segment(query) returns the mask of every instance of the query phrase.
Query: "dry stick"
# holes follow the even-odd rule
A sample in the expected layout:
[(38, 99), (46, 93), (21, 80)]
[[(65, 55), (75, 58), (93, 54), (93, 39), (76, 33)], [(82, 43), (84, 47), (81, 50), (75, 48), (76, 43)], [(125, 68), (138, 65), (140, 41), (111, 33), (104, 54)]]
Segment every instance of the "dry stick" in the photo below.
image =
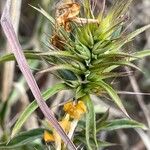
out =
[(144, 143), (141, 139), (131, 147), (130, 150), (144, 150), (145, 148), (145, 144)]
[(150, 96), (150, 93), (145, 93), (137, 92), (123, 91), (117, 91), (118, 94), (123, 95), (137, 95)]
[(129, 141), (129, 140), (126, 133), (122, 130), (118, 130), (117, 133), (119, 137), (119, 140), (121, 144), (122, 148), (122, 150), (128, 150), (129, 148), (129, 143), (128, 145)]
[(141, 129), (135, 129), (137, 133), (138, 133), (144, 144), (147, 150), (150, 150), (150, 145), (149, 147), (150, 141), (150, 139), (147, 133), (146, 133)]
[[(142, 95), (136, 95), (137, 99), (138, 102), (141, 108), (142, 109), (145, 116), (147, 120), (148, 125), (150, 128), (150, 119), (149, 114), (150, 116), (149, 110), (148, 110), (142, 97)], [(131, 83), (132, 87), (134, 91), (140, 93), (140, 88), (139, 90), (138, 84), (134, 76), (129, 76), (129, 79)], [(131, 70), (127, 67), (125, 67), (126, 71), (130, 71)]]
[(6, 5), (3, 12), (1, 19), (1, 23), (2, 27), (10, 45), (12, 50), (20, 68), (35, 98), (38, 104), (44, 115), (51, 123), (53, 127), (59, 134), (63, 140), (70, 150), (76, 150), (76, 147), (68, 137), (60, 125), (57, 120), (54, 116), (53, 112), (49, 109), (42, 97), (41, 93), (33, 75), (28, 65), (24, 55), (20, 44), (18, 40), (12, 25), (10, 20), (9, 13), (8, 13), (10, 8), (9, 7), (9, 2), (11, 2), (12, 1), (7, 1)]
[[(6, 101), (10, 93), (12, 87), (14, 75), (15, 62), (11, 61), (13, 62), (8, 62), (4, 64), (3, 76), (2, 89), (2, 100), (5, 101)], [(22, 0), (13, 0), (13, 3), (10, 2), (11, 8), (11, 17), (13, 26), (16, 34), (17, 34), (18, 30), (19, 22), (20, 14), (21, 4)], [(10, 53), (10, 49), (9, 44), (8, 42), (6, 45), (6, 50), (9, 54)]]
[[(150, 93), (144, 93), (138, 92), (124, 91), (117, 91), (117, 94), (124, 95), (137, 95), (150, 96)], [(107, 92), (106, 91), (102, 91), (101, 94), (107, 94)]]

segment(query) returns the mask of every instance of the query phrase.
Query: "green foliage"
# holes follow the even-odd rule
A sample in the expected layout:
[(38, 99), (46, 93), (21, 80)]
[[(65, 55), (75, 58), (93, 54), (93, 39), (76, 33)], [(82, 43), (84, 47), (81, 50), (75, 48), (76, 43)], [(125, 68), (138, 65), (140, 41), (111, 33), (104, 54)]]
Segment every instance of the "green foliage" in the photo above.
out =
[[(84, 12), (80, 19), (87, 19), (86, 23), (78, 23), (70, 19), (69, 22), (71, 25), (71, 32), (65, 31), (65, 26), (57, 24), (57, 18), (52, 16), (42, 8), (38, 8), (31, 6), (32, 7), (46, 17), (50, 23), (52, 28), (59, 27), (54, 31), (49, 44), (49, 51), (45, 53), (41, 52), (27, 51), (23, 51), (27, 59), (31, 59), (44, 60), (53, 66), (39, 73), (52, 72), (64, 82), (59, 84), (58, 84), (47, 90), (42, 94), (45, 101), (53, 95), (62, 90), (67, 89), (71, 89), (76, 100), (81, 100), (86, 104), (87, 110), (85, 120), (79, 123), (80, 132), (75, 133), (74, 142), (78, 144), (82, 143), (90, 150), (100, 147), (110, 146), (115, 144), (101, 141), (96, 137), (98, 132), (105, 130), (106, 131), (110, 131), (122, 128), (138, 128), (147, 129), (144, 125), (131, 119), (120, 119), (108, 120), (109, 112), (108, 110), (101, 118), (97, 119), (94, 109), (94, 104), (89, 94), (100, 95), (105, 92), (111, 99), (124, 113), (129, 118), (130, 118), (123, 105), (121, 100), (117, 94), (117, 90), (113, 88), (109, 78), (114, 78), (123, 76), (128, 73), (116, 72), (115, 68), (127, 66), (141, 71), (137, 66), (133, 64), (133, 61), (150, 55), (150, 50), (146, 50), (133, 53), (125, 53), (126, 44), (127, 44), (131, 41), (139, 34), (150, 28), (149, 24), (129, 34), (125, 34), (123, 30), (126, 22), (126, 13), (132, 1), (133, 0), (116, 0), (114, 4), (106, 15), (101, 13), (101, 10), (97, 17), (92, 10), (89, 0), (85, 0), (81, 6)], [(0, 148), (15, 148), (27, 144), (33, 140), (41, 137), (43, 133), (43, 129), (37, 129), (22, 133), (15, 137), (7, 144), (1, 144)], [(22, 113), (16, 123), (12, 131), (12, 136), (16, 135), (30, 115), (35, 111), (38, 106), (34, 100)], [(0, 57), (0, 63), (14, 60), (16, 58), (11, 54), (10, 54)], [(4, 110), (6, 103), (1, 111), (2, 123), (5, 114)]]
[(97, 132), (107, 130), (105, 131), (110, 131), (118, 129), (129, 128), (141, 128), (145, 130), (149, 129), (143, 124), (131, 119), (114, 119), (116, 120), (112, 120), (100, 123), (96, 123), (98, 124), (97, 127)]
[(88, 111), (86, 114), (86, 132), (85, 130), (86, 134), (85, 132), (86, 136), (86, 143), (89, 150), (90, 150), (94, 149), (92, 147), (90, 136), (92, 136), (92, 140), (94, 145), (96, 145), (97, 148), (98, 146), (96, 135), (96, 118), (94, 110), (94, 106), (92, 102), (90, 97), (87, 95), (86, 96), (82, 98), (85, 103), (86, 103)]
[[(80, 88), (82, 92), (76, 92), (77, 94), (84, 95), (84, 90), (94, 94), (93, 90), (94, 91), (102, 90), (107, 91), (110, 96), (116, 104), (120, 107), (123, 112), (127, 115), (127, 113), (124, 108), (121, 101), (114, 90), (111, 87), (108, 82), (104, 77), (105, 73), (111, 75), (108, 77), (113, 77), (113, 71), (116, 67), (127, 66), (135, 68), (141, 70), (129, 61), (137, 59), (136, 53), (130, 54), (122, 52), (122, 48), (125, 44), (129, 42), (136, 36), (149, 28), (150, 28), (150, 25), (141, 28), (129, 34), (125, 35), (121, 29), (125, 23), (126, 20), (124, 16), (132, 0), (125, 1), (123, 0), (119, 1), (116, 1), (106, 16), (104, 16), (99, 20), (98, 24), (88, 22), (80, 26), (75, 23), (76, 27), (73, 32), (75, 38), (72, 38), (71, 34), (60, 28), (58, 32), (59, 39), (69, 39), (65, 41), (63, 46), (65, 50), (64, 53), (69, 53), (68, 59), (64, 58), (58, 59), (57, 55), (53, 55), (54, 59), (48, 61), (55, 66), (47, 70), (49, 72), (59, 70), (57, 75), (62, 77), (60, 78), (65, 81), (65, 83), (71, 87), (73, 87), (79, 91)], [(90, 2), (88, 0), (84, 2), (83, 6), (87, 15), (85, 18), (92, 18), (94, 12), (91, 12)], [(74, 82), (70, 82), (70, 80), (66, 80), (66, 77), (62, 76), (61, 75), (62, 70), (66, 70), (66, 72), (71, 71), (72, 75), (77, 77)], [(43, 9), (34, 8), (41, 12), (45, 17), (50, 18), (47, 13), (43, 13)], [(56, 47), (58, 52), (61, 52), (61, 50), (51, 43), (51, 47)], [(51, 19), (48, 20), (52, 23), (55, 22)], [(98, 78), (100, 83), (98, 86), (97, 82)], [(80, 98), (80, 96), (76, 95), (77, 98)], [(148, 53), (145, 55), (149, 55), (149, 51)], [(72, 57), (76, 57), (76, 61), (74, 58)], [(118, 77), (120, 74), (118, 72)], [(114, 75), (117, 76), (117, 73)]]
[(9, 142), (4, 143), (0, 144), (0, 149), (14, 149), (25, 145), (31, 143), (35, 140), (37, 139), (41, 139), (43, 135), (44, 129), (40, 128), (36, 129), (35, 129), (28, 131), (20, 133), (9, 141)]
[[(12, 136), (11, 134), (12, 138), (15, 134), (17, 134), (19, 130), (20, 130), (22, 126), (25, 122), (30, 116), (38, 107), (38, 106), (35, 100), (31, 103), (30, 103), (22, 113), (16, 123), (12, 131)], [(58, 84), (49, 89), (48, 89), (43, 93), (43, 97), (45, 101), (47, 100), (52, 96), (58, 92), (62, 90), (66, 89), (66, 85), (62, 83)]]

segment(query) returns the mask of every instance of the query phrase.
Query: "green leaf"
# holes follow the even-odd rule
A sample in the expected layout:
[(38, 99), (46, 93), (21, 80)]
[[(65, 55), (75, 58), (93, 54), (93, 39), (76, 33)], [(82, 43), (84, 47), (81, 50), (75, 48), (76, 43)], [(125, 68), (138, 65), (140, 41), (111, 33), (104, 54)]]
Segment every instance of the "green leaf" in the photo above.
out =
[(41, 138), (42, 138), (42, 137), (44, 130), (45, 129), (39, 128), (38, 129), (34, 129), (29, 131), (23, 132), (19, 134), (13, 138), (7, 143), (0, 144), (0, 149), (10, 149), (20, 147), (27, 144), (31, 143), (35, 140)]
[(150, 28), (150, 24), (149, 24), (145, 26), (140, 28), (133, 32), (127, 35), (125, 39), (126, 39), (125, 42), (126, 43), (130, 41), (135, 37), (146, 30)]
[(74, 72), (75, 74), (78, 73), (76, 74), (80, 74), (83, 72), (79, 69), (76, 69), (76, 68), (69, 64), (65, 64), (61, 65), (57, 65), (41, 71), (38, 73), (43, 73), (50, 72), (58, 70), (68, 70)]
[(83, 6), (85, 13), (86, 17), (89, 18), (94, 18), (93, 11), (92, 13), (91, 7), (90, 0), (84, 0), (84, 4), (83, 2), (84, 8)]
[(99, 85), (107, 91), (109, 95), (112, 99), (117, 105), (124, 113), (126, 116), (130, 118), (123, 105), (121, 101), (121, 100), (117, 94), (117, 93), (111, 86), (106, 83), (102, 81), (99, 81), (99, 83), (96, 83)]
[(135, 65), (127, 61), (117, 61), (115, 62), (108, 62), (100, 63), (95, 65), (90, 68), (92, 71), (100, 71), (109, 72), (108, 69), (108, 68), (112, 67), (112, 71), (114, 68), (113, 68), (115, 65), (115, 68), (122, 66), (128, 66), (136, 69), (142, 72), (142, 70)]
[(89, 95), (84, 96), (83, 98), (81, 98), (86, 104), (88, 111), (86, 114), (86, 134), (85, 132), (86, 136), (86, 143), (89, 150), (92, 150), (90, 137), (92, 134), (92, 137), (97, 148), (98, 144), (97, 146), (96, 130), (96, 121), (95, 117), (96, 117), (95, 115), (94, 106), (92, 101)]
[[(78, 58), (80, 57), (77, 57), (77, 56), (73, 54), (68, 51), (48, 51), (50, 52), (40, 53), (36, 53), (36, 55), (43, 56), (47, 56), (48, 57), (52, 56), (59, 57), (63, 57), (68, 58), (74, 60), (82, 60)], [(35, 52), (34, 51), (34, 53), (35, 53)]]
[[(149, 56), (150, 56), (150, 50), (144, 50), (134, 53), (130, 54), (134, 57), (130, 58), (129, 59), (130, 62), (144, 57)], [(113, 70), (119, 66), (117, 65), (113, 65), (115, 66), (112, 66), (106, 69), (105, 72), (109, 72)], [(138, 70), (139, 70), (139, 69), (138, 68)], [(141, 71), (141, 70), (140, 69), (140, 71)]]
[[(41, 60), (43, 58), (47, 60), (48, 61), (49, 61), (49, 57), (53, 56), (58, 57), (63, 57), (68, 58), (74, 60), (80, 60), (79, 58), (67, 51), (53, 52), (54, 51), (50, 52), (46, 52), (42, 53), (44, 52), (30, 51), (26, 50), (25, 52), (24, 50), (25, 57), (28, 59), (36, 59)], [(15, 60), (15, 58), (13, 54), (7, 54), (1, 57), (0, 58), (0, 63), (6, 62), (9, 61)]]
[(112, 21), (114, 21), (115, 22), (117, 18), (118, 20), (119, 16), (125, 15), (126, 11), (127, 13), (128, 7), (132, 4), (130, 3), (134, 0), (116, 0), (115, 2), (108, 13), (108, 16), (111, 16)]
[(55, 24), (55, 19), (49, 15), (49, 13), (44, 10), (44, 9), (40, 7), (40, 8), (35, 7), (29, 4), (30, 6), (42, 14), (44, 15), (42, 16), (45, 16), (54, 26)]
[[(17, 132), (18, 134), (18, 132), (21, 128), (25, 122), (30, 116), (38, 107), (38, 106), (35, 100), (31, 103), (30, 103), (22, 113), (16, 123), (14, 127), (13, 128), (11, 137), (13, 137)], [(43, 93), (42, 95), (45, 101), (53, 95), (62, 90), (67, 89), (66, 85), (63, 83), (59, 83), (61, 84), (57, 84), (51, 88), (50, 88)]]
[(118, 52), (111, 52), (113, 53), (110, 52), (106, 54), (102, 54), (98, 55), (98, 60), (94, 61), (93, 60), (93, 64), (97, 64), (99, 60), (104, 59), (108, 59), (112, 58), (110, 59), (114, 58), (114, 60), (122, 59), (125, 58), (129, 58), (136, 57), (134, 55), (125, 53), (124, 52), (120, 52), (116, 51)]
[(147, 56), (150, 56), (150, 50), (144, 50), (137, 52), (131, 55), (135, 56), (133, 57), (135, 58), (130, 58), (130, 61), (136, 60)]
[(86, 94), (83, 89), (83, 88), (82, 84), (80, 87), (79, 85), (76, 89), (75, 97), (76, 99), (80, 99), (80, 98), (85, 96)]
[(149, 24), (145, 26), (140, 28), (133, 32), (127, 35), (121, 37), (119, 41), (118, 39), (118, 42), (115, 44), (117, 45), (121, 48), (123, 45), (129, 42), (138, 35), (146, 30), (150, 28), (150, 24)]
[(107, 121), (103, 124), (99, 124), (99, 126), (97, 123), (97, 132), (101, 130), (111, 131), (113, 130), (125, 128), (141, 128), (145, 130), (148, 128), (145, 126), (145, 125), (134, 120), (126, 119), (117, 119), (115, 120)]
[[(108, 78), (114, 78), (114, 77), (117, 78), (117, 77), (125, 77), (125, 76), (128, 76), (130, 74), (126, 72), (119, 72), (117, 73), (117, 72), (104, 72), (104, 73), (98, 73), (95, 75), (95, 78), (92, 80), (92, 75), (91, 78), (89, 78), (90, 81), (93, 81), (95, 80), (98, 81), (98, 80), (108, 79)], [(90, 77), (90, 76), (89, 77)]]
[(67, 70), (58, 70), (58, 72), (60, 76), (60, 78), (66, 81), (73, 81), (77, 80), (77, 76), (71, 71)]
[[(40, 55), (36, 55), (35, 52), (24, 51), (25, 57), (28, 59), (40, 59), (41, 61), (41, 56)], [(0, 63), (3, 63), (9, 61), (15, 60), (15, 58), (13, 54), (7, 54), (1, 57), (0, 58)]]
[(111, 146), (116, 146), (117, 144), (104, 141), (102, 141), (98, 140), (98, 146), (99, 148), (104, 147), (102, 148), (107, 147), (111, 147), (109, 146), (113, 147)]

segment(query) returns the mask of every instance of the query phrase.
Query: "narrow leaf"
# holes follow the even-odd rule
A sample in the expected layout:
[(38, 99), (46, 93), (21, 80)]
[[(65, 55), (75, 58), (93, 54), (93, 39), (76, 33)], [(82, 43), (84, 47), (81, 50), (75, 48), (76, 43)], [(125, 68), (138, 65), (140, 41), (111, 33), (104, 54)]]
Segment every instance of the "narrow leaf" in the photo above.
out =
[(92, 69), (90, 70), (97, 71), (105, 70), (105, 72), (108, 72), (108, 69), (112, 67), (112, 71), (113, 70), (115, 65), (115, 68), (122, 66), (128, 66), (136, 69), (142, 72), (142, 70), (135, 65), (127, 61), (120, 61), (116, 62), (108, 62), (104, 63), (106, 62), (98, 64), (97, 64), (90, 68)]
[(97, 145), (96, 130), (96, 123), (95, 116), (96, 118), (95, 114), (93, 102), (91, 100), (90, 96), (87, 95), (85, 96), (82, 98), (80, 98), (84, 100), (82, 101), (85, 101), (87, 106), (88, 112), (86, 114), (86, 134), (85, 132), (86, 136), (86, 143), (89, 150), (92, 150), (90, 136), (92, 135), (93, 140), (96, 146), (99, 146)]
[(90, 2), (92, 1), (88, 0), (84, 0), (84, 8), (83, 6), (85, 13), (86, 16), (87, 14), (87, 18), (94, 18), (93, 13), (91, 9), (91, 5)]
[[(2, 63), (10, 61), (15, 60), (15, 58), (14, 54), (7, 54), (5, 55), (0, 57), (0, 63)], [(28, 59), (36, 59), (41, 60), (41, 57), (40, 56), (35, 54), (31, 52), (24, 52), (24, 54), (27, 60)]]
[(70, 65), (66, 64), (67, 65), (59, 65), (51, 67), (47, 69), (45, 69), (37, 73), (45, 73), (54, 71), (59, 70), (69, 70), (78, 74), (81, 74), (83, 72), (81, 70), (77, 69)]
[(23, 132), (19, 134), (10, 140), (9, 143), (6, 143), (0, 144), (0, 149), (12, 149), (20, 147), (27, 144), (31, 143), (35, 140), (41, 138), (42, 138), (42, 137), (44, 130), (45, 129), (39, 128), (38, 129), (34, 129), (29, 131)]
[(125, 43), (127, 43), (128, 42), (141, 33), (150, 28), (150, 24), (149, 24), (145, 26), (140, 28), (133, 32), (127, 35), (126, 38)]
[[(12, 135), (11, 134), (12, 138), (15, 134), (16, 135), (26, 121), (30, 116), (38, 107), (38, 106), (35, 100), (33, 102), (29, 104), (19, 117), (19, 118), (16, 123), (14, 127), (13, 126)], [(67, 89), (66, 85), (62, 83), (58, 84), (57, 84), (51, 88), (50, 88), (43, 93), (42, 95), (45, 101), (47, 100), (52, 96), (62, 90)]]
[(53, 17), (50, 16), (48, 12), (47, 12), (42, 8), (41, 7), (39, 8), (33, 6), (29, 4), (30, 6), (42, 14), (54, 25), (55, 25), (55, 21)]
[(145, 125), (134, 120), (126, 119), (117, 119), (115, 120), (107, 121), (107, 122), (99, 126), (97, 124), (97, 132), (101, 130), (111, 131), (113, 130), (125, 128), (141, 128), (145, 130), (147, 130), (147, 127)]
[(131, 55), (136, 56), (134, 58), (130, 58), (130, 61), (136, 60), (147, 56), (150, 56), (150, 50), (144, 50), (137, 52)]
[[(24, 54), (27, 60), (28, 59), (34, 59), (41, 60), (42, 58), (48, 61), (49, 61), (49, 57), (53, 56), (60, 57), (68, 58), (74, 60), (79, 60), (77, 56), (76, 58), (75, 55), (73, 55), (68, 52), (63, 52), (65, 51), (59, 52), (44, 52), (46, 53), (34, 51), (29, 51), (25, 50), (24, 53)], [(3, 56), (0, 57), (0, 63), (3, 63), (9, 61), (15, 60), (15, 56), (11, 53), (12, 54), (7, 54)]]
[(117, 94), (117, 92), (110, 86), (106, 83), (102, 81), (101, 82), (100, 80), (99, 85), (105, 89), (108, 93), (112, 99), (117, 105), (124, 113), (126, 116), (130, 118), (123, 105), (121, 101), (121, 100)]

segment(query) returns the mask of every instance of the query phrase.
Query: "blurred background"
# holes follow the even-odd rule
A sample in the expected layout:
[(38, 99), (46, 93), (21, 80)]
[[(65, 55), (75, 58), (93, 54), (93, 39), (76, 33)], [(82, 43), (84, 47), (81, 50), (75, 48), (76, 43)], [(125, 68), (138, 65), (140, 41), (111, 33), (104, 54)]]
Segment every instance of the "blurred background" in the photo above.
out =
[[(29, 6), (29, 4), (37, 7), (39, 5), (50, 13), (53, 13), (53, 11), (57, 2), (52, 0), (14, 0), (14, 9), (11, 13), (14, 24), (15, 29), (18, 35), (21, 45), (24, 50), (28, 50), (45, 51), (46, 47), (45, 43), (49, 42), (49, 38), (51, 33), (51, 29), (50, 25), (46, 19), (39, 13)], [(10, 63), (0, 64), (0, 109), (2, 104), (6, 104), (6, 108), (1, 110), (0, 115), (0, 139), (2, 140), (5, 131), (9, 135), (12, 127), (19, 115), (26, 106), (34, 99), (23, 77), (20, 72), (18, 66), (12, 62), (8, 62)], [(149, 127), (150, 127), (150, 96), (143, 93), (150, 93), (150, 57), (147, 57), (136, 62), (137, 66), (142, 69), (143, 73), (138, 71), (132, 70), (132, 76), (126, 77), (119, 79), (114, 80), (115, 85), (119, 92), (119, 94), (131, 118), (143, 123)], [(101, 139), (118, 144), (117, 146), (106, 148), (104, 149), (111, 150), (150, 150), (150, 132), (139, 129), (123, 129), (119, 130), (110, 132), (103, 132), (99, 135)], [(129, 13), (128, 12), (129, 19), (127, 27), (127, 32), (133, 31), (145, 25), (150, 24), (150, 0), (134, 0), (133, 4), (131, 5)], [(53, 87), (54, 83), (59, 82), (58, 79), (51, 74), (42, 74), (38, 75), (35, 73), (42, 68), (47, 66), (47, 63), (42, 61), (29, 61), (30, 67), (35, 75), (37, 82), (42, 92), (49, 87)], [(147, 30), (135, 38), (136, 39), (127, 45), (128, 49), (133, 52), (138, 51), (145, 49), (150, 49), (150, 30)], [(96, 111), (99, 113), (103, 112), (109, 108), (110, 108), (110, 119), (115, 118), (119, 118), (123, 116), (122, 112), (114, 105), (95, 96), (93, 96), (94, 101), (96, 105)], [(52, 97), (48, 104), (52, 108), (55, 113), (59, 112), (57, 107), (53, 107), (72, 96), (70, 92), (63, 91), (58, 94)], [(41, 112), (38, 108), (37, 110), (24, 125), (24, 129), (28, 130), (40, 126), (40, 121), (43, 117)], [(5, 39), (1, 27), (0, 28), (0, 57), (10, 52), (8, 44)], [(2, 13), (3, 7), (6, 0), (0, 0), (0, 16)], [(106, 9), (109, 9), (112, 3), (112, 0), (106, 0)], [(97, 0), (98, 6), (100, 6), (103, 0)], [(124, 91), (128, 91), (133, 92), (132, 94)], [(124, 70), (126, 68), (121, 68)], [(142, 93), (144, 94), (137, 94)]]

